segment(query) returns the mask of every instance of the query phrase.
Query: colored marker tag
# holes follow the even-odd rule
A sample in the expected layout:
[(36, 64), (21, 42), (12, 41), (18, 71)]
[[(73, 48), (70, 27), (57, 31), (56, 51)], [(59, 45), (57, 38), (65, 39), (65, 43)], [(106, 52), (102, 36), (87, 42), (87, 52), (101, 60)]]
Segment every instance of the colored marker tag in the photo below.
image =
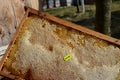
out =
[(73, 57), (69, 54), (68, 53), (65, 57), (64, 55), (64, 61), (67, 61), (71, 59)]

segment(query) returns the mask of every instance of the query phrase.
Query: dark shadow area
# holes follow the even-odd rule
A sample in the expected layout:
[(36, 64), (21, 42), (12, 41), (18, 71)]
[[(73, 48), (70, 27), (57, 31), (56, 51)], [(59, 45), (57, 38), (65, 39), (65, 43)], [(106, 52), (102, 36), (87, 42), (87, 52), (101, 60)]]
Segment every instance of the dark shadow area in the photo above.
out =
[(85, 19), (78, 21), (73, 21), (73, 23), (84, 26), (90, 29), (94, 30), (94, 26), (95, 18), (87, 18), (89, 19)]
[(111, 26), (112, 37), (114, 37), (120, 39), (120, 11), (114, 11), (113, 13), (112, 11), (111, 23), (112, 23)]
[(59, 15), (55, 16), (63, 19), (65, 18), (65, 19), (72, 16), (68, 15), (64, 14), (66, 15), (61, 16)]
[[(88, 28), (94, 30), (94, 26), (95, 18), (89, 18), (88, 19), (84, 19), (77, 21), (78, 20), (73, 20), (71, 21), (70, 19), (71, 22), (77, 24)], [(63, 19), (66, 19), (70, 17), (70, 18), (75, 16), (71, 16), (65, 15), (61, 16), (57, 15), (59, 16), (55, 16)], [(68, 21), (69, 21), (69, 20), (68, 19)]]

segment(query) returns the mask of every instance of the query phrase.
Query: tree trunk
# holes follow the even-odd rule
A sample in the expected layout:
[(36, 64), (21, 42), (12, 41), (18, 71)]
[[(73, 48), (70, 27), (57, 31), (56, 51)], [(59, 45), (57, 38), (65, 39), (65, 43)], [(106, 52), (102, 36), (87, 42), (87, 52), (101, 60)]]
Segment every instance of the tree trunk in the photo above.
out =
[(77, 2), (76, 5), (77, 12), (75, 13), (80, 13), (79, 4), (79, 0), (75, 1)]
[(62, 7), (67, 6), (67, 0), (60, 0), (60, 6)]
[(49, 0), (46, 0), (47, 9), (49, 9)]
[(84, 0), (79, 0), (81, 1), (82, 11), (83, 15), (85, 12), (85, 7)]
[(96, 31), (100, 32), (107, 35), (111, 35), (111, 29), (110, 31), (111, 21), (111, 6), (112, 0), (96, 0), (96, 20), (95, 27)]
[(38, 0), (39, 2), (39, 11), (43, 11), (43, 1), (42, 0)]
[(56, 0), (53, 0), (53, 5), (54, 3), (53, 7), (56, 7)]

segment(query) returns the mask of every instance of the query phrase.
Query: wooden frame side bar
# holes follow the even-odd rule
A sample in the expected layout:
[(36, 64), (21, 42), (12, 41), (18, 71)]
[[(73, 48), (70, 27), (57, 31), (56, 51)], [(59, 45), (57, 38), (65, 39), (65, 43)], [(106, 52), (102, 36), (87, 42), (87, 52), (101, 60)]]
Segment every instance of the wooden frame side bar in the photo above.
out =
[(4, 64), (6, 60), (9, 55), (10, 50), (11, 50), (13, 45), (14, 45), (15, 40), (16, 42), (16, 38), (17, 38), (20, 31), (22, 27), (23, 23), (28, 15), (29, 11), (30, 10), (27, 10), (22, 20), (20, 21), (22, 21), (17, 29), (15, 34), (11, 41), (11, 42), (8, 47), (6, 51), (4, 56), (3, 57), (0, 62), (0, 72), (1, 72)]

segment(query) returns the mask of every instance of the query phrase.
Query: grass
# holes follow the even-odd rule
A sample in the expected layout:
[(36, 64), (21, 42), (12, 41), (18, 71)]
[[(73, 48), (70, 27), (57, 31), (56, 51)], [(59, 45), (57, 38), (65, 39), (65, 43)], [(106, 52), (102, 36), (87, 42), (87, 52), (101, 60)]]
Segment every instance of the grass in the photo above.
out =
[[(85, 6), (86, 10), (86, 12), (87, 13), (83, 14), (82, 13), (76, 14), (76, 7), (73, 6), (65, 8), (57, 8), (46, 10), (46, 12), (51, 14), (57, 17), (61, 18), (65, 20), (67, 20), (71, 22), (75, 23), (79, 25), (82, 25), (83, 26), (94, 30), (95, 14), (95, 6), (94, 4), (92, 5), (87, 5)], [(111, 25), (112, 36), (116, 38), (120, 39), (120, 1), (114, 1), (112, 4), (111, 10), (112, 14)], [(81, 10), (81, 5), (80, 8)]]
[[(61, 8), (50, 9), (45, 12), (47, 12), (53, 15), (66, 20), (71, 21), (77, 21), (87, 18), (94, 16), (94, 12), (95, 8), (94, 5), (86, 5), (86, 13), (85, 14), (81, 14), (81, 13), (76, 15), (76, 7), (71, 6), (73, 7)], [(81, 7), (80, 6), (80, 8), (81, 8)]]

